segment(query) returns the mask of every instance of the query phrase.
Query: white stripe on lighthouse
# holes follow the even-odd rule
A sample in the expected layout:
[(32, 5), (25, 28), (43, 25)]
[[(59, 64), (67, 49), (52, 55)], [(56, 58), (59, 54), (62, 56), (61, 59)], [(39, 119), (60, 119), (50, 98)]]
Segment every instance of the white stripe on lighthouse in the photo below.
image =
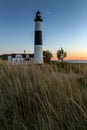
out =
[(36, 21), (35, 24), (35, 31), (42, 31), (42, 22), (38, 21)]
[(35, 53), (34, 57), (34, 61), (36, 64), (40, 63), (38, 64), (43, 64), (43, 50), (42, 45), (35, 45), (34, 48), (34, 53)]

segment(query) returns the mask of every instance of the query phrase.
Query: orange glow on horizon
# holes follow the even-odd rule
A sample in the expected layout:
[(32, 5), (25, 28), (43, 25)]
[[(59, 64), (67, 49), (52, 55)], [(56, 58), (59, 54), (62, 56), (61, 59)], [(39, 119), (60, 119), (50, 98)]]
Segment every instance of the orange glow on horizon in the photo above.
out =
[[(66, 56), (65, 60), (87, 60), (87, 53), (69, 53), (68, 55), (67, 53), (67, 58)], [(51, 60), (58, 60), (56, 54), (53, 54), (53, 58), (52, 56)]]

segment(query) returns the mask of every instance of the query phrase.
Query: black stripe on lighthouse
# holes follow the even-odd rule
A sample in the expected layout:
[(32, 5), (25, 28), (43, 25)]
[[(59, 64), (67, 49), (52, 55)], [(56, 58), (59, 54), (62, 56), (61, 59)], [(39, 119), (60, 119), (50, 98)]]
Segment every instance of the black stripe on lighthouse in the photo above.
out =
[(33, 44), (38, 45), (42, 45), (42, 31), (35, 31), (35, 41), (34, 39), (35, 43)]

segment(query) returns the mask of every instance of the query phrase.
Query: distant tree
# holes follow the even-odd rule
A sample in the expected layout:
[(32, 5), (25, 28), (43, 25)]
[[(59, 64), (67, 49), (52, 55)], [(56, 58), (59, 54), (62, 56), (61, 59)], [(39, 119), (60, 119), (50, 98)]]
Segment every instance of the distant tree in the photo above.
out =
[(0, 54), (0, 59), (4, 60), (8, 60), (8, 54), (2, 54), (1, 56)]
[(50, 61), (53, 56), (53, 55), (48, 49), (47, 51), (43, 51), (43, 57), (44, 63), (50, 63)]
[(65, 49), (61, 48), (60, 50), (57, 50), (57, 58), (62, 61), (63, 61), (64, 58), (67, 57), (67, 52), (63, 50)]

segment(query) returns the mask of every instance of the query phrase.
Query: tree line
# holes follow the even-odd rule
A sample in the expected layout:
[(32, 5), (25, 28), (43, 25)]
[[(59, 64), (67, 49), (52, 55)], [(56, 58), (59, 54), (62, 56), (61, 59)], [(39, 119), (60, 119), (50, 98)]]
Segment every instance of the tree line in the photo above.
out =
[[(61, 63), (64, 59), (65, 58), (67, 57), (67, 53), (62, 47), (59, 51), (58, 49), (56, 54), (59, 61), (60, 59)], [(44, 63), (50, 63), (51, 59), (53, 56), (53, 55), (48, 49), (47, 51), (43, 51), (43, 55)]]

